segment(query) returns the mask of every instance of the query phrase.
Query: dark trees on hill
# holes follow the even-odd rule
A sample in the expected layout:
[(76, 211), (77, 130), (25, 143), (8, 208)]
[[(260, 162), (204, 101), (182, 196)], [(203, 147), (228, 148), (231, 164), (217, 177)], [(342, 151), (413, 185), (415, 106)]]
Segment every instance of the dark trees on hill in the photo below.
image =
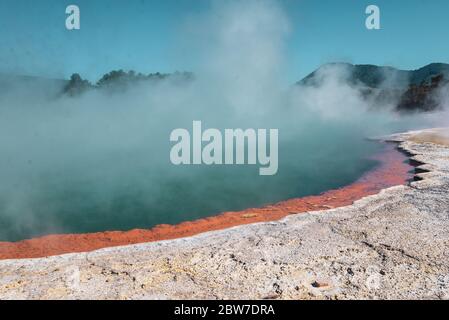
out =
[(75, 96), (79, 95), (92, 88), (93, 87), (88, 80), (86, 80), (82, 79), (80, 75), (76, 73), (73, 73), (69, 81), (66, 85), (63, 90), (64, 93), (70, 96)]

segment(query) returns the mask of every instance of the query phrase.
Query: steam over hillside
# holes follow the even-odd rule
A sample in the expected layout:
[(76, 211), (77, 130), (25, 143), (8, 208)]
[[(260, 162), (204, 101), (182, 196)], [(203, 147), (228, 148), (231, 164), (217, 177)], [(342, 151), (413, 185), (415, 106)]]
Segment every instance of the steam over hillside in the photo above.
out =
[(317, 86), (321, 84), (324, 78), (328, 76), (326, 70), (333, 70), (338, 69), (342, 71), (343, 77), (342, 81), (346, 82), (350, 86), (359, 88), (366, 99), (373, 99), (374, 107), (391, 102), (395, 102), (395, 111), (406, 112), (424, 112), (444, 109), (444, 104), (439, 100), (440, 91), (447, 91), (449, 82), (449, 64), (437, 63), (433, 63), (416, 70), (407, 71), (390, 67), (370, 65), (354, 65), (347, 63), (331, 63), (323, 66), (298, 82), (298, 85), (309, 86)]
[[(327, 72), (338, 70), (342, 77), (340, 81), (352, 87), (358, 88), (366, 100), (374, 97), (374, 104), (381, 105), (396, 102), (394, 110), (402, 112), (425, 112), (437, 110), (443, 108), (438, 98), (442, 91), (446, 90), (449, 83), (449, 64), (433, 63), (416, 70), (401, 70), (386, 66), (364, 65), (354, 65), (347, 63), (330, 63), (324, 65), (296, 83), (300, 86), (321, 86), (325, 80), (334, 75)], [(102, 76), (94, 85), (77, 74), (73, 74), (69, 80), (46, 79), (35, 77), (16, 75), (0, 75), (0, 93), (15, 90), (29, 91), (31, 87), (38, 88), (48, 96), (58, 97), (59, 95), (72, 96), (78, 96), (93, 90), (108, 90), (112, 92), (122, 92), (145, 82), (155, 85), (161, 81), (168, 80), (184, 85), (194, 80), (194, 74), (190, 72), (176, 72), (172, 74), (155, 73), (146, 75), (132, 71), (114, 70)]]

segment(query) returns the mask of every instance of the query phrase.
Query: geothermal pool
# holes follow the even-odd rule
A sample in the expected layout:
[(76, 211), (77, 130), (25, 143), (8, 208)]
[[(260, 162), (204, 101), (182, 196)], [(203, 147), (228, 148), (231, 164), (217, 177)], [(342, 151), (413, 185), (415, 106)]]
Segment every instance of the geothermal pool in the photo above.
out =
[(40, 158), (16, 159), (8, 163), (12, 167), (27, 164), (28, 170), (11, 170), (8, 175), (4, 171), (0, 186), (0, 241), (16, 241), (54, 233), (85, 233), (112, 230), (128, 230), (136, 228), (150, 228), (159, 224), (173, 224), (215, 215), (223, 212), (241, 210), (252, 207), (257, 207), (293, 198), (318, 194), (327, 190), (338, 188), (356, 181), (362, 174), (374, 168), (379, 163), (371, 157), (385, 148), (382, 144), (368, 141), (347, 133), (341, 133), (341, 137), (333, 135), (332, 141), (345, 141), (340, 144), (328, 142), (329, 137), (283, 141), (279, 144), (279, 170), (275, 176), (259, 176), (257, 166), (173, 166), (166, 161), (167, 153), (152, 157), (159, 159), (160, 165), (155, 167), (147, 148), (136, 148), (124, 151), (99, 153), (94, 157), (74, 156), (69, 162), (66, 157), (59, 159), (55, 157), (51, 166), (34, 171), (33, 166)]

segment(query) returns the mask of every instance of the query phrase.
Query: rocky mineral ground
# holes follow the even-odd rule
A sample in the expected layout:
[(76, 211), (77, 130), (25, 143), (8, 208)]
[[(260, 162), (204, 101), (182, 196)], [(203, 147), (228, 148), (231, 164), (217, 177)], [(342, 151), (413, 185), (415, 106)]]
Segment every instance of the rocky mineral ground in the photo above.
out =
[(346, 207), (289, 216), (278, 221), (240, 226), (220, 231), (214, 231), (187, 238), (103, 249), (87, 253), (76, 253), (46, 258), (0, 261), (0, 299), (265, 299), (449, 299), (449, 147), (445, 138), (439, 139), (441, 131), (435, 129), (395, 135), (387, 139), (401, 142), (400, 147), (409, 153), (418, 166), (415, 181), (409, 184), (388, 188), (375, 195), (366, 197)]

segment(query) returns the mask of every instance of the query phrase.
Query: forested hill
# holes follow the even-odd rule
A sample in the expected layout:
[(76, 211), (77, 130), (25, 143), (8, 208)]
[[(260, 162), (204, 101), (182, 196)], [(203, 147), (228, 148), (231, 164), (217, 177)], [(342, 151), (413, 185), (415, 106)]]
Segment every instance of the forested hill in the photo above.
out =
[(449, 87), (449, 64), (441, 63), (432, 63), (416, 70), (402, 70), (387, 66), (365, 65), (355, 65), (347, 63), (330, 63), (322, 66), (297, 83), (298, 85), (309, 86), (318, 86), (325, 81), (328, 76), (337, 76), (340, 81), (344, 81), (348, 84), (360, 90), (365, 97), (373, 97), (381, 103), (387, 100), (395, 101), (397, 111), (405, 112), (426, 111), (432, 111), (442, 107), (439, 102), (436, 96), (440, 90), (447, 90)]

